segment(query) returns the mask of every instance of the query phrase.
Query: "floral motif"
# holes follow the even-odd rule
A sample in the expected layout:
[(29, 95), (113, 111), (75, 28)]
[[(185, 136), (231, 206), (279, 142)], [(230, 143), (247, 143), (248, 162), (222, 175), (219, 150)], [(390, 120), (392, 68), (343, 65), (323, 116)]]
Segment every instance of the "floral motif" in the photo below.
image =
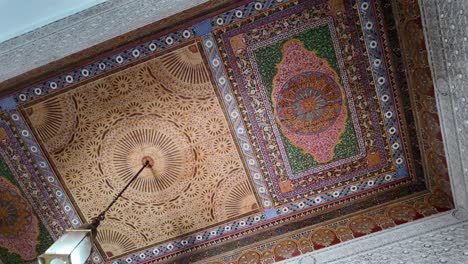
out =
[(191, 143), (197, 143), (199, 140), (201, 135), (200, 131), (196, 128), (191, 126), (186, 126), (183, 131), (184, 133), (188, 138)]
[(114, 108), (106, 113), (106, 117), (107, 121), (111, 124), (114, 124), (120, 120), (121, 120), (125, 117), (123, 113), (117, 108)]
[(107, 133), (109, 129), (109, 125), (108, 124), (98, 123), (94, 125), (92, 129), (92, 133), (97, 136), (101, 138)]
[(184, 191), (183, 195), (189, 198), (193, 198), (199, 196), (200, 186), (196, 185), (195, 183), (191, 183), (189, 187), (185, 190)]
[(89, 104), (88, 98), (82, 93), (76, 92), (78, 93), (73, 94), (72, 97), (75, 102), (76, 102), (76, 107), (77, 105), (78, 110), (83, 110), (87, 108)]
[(178, 100), (177, 105), (176, 105), (178, 109), (185, 111), (190, 110), (192, 106), (190, 103), (190, 100), (184, 99), (183, 100), (182, 98)]
[(101, 150), (101, 144), (97, 141), (92, 140), (92, 141), (87, 142), (86, 147), (85, 145), (86, 152), (91, 158), (95, 158), (99, 157)]
[(89, 116), (85, 114), (81, 113), (80, 112), (77, 116), (77, 120), (78, 120), (76, 124), (77, 127), (76, 127), (79, 132), (86, 132), (90, 127), (90, 123)]
[(168, 202), (168, 206), (174, 209), (179, 209), (183, 207), (184, 205), (185, 204), (183, 199), (179, 197), (177, 198), (169, 203)]
[(208, 111), (212, 109), (215, 105), (216, 103), (216, 99), (213, 95), (213, 97), (197, 99), (196, 98), (195, 103), (196, 107), (202, 110), (203, 111)]
[(163, 84), (162, 83), (158, 83), (154, 89), (155, 95), (158, 99), (159, 100), (163, 102), (168, 102), (172, 100), (174, 96), (173, 92), (169, 89)]
[(69, 149), (65, 149), (53, 154), (53, 158), (58, 162), (61, 163), (65, 163), (71, 160), (72, 155)]
[(133, 206), (133, 211), (135, 214), (136, 215), (140, 217), (141, 219), (141, 216), (145, 215), (148, 211), (148, 206), (146, 205), (135, 204), (137, 205)]
[[(85, 215), (87, 219), (91, 219), (91, 218), (95, 217), (100, 214), (103, 209), (95, 206), (93, 207), (86, 208), (88, 209), (82, 213), (86, 214)], [(110, 216), (109, 212), (107, 215)]]
[(22, 195), (18, 189), (4, 178), (0, 177), (0, 246), (8, 249), (13, 252), (19, 254), (24, 260), (30, 260), (36, 257), (36, 245), (39, 232), (38, 222), (29, 203)]
[(151, 205), (150, 209), (152, 214), (157, 215), (159, 216), (164, 214), (166, 212), (164, 204), (154, 204), (156, 205)]
[(327, 229), (319, 229), (311, 235), (311, 240), (312, 240), (314, 244), (316, 249), (323, 247), (326, 247), (340, 242), (336, 236), (333, 230)]
[(207, 157), (207, 152), (205, 148), (201, 145), (197, 145), (193, 147), (193, 150), (195, 153), (196, 160), (199, 162), (203, 162), (206, 161)]
[(211, 207), (206, 207), (208, 208), (204, 208), (201, 212), (201, 216), (203, 220), (210, 222), (214, 220), (215, 220), (214, 211), (215, 210)]
[(166, 115), (168, 120), (171, 120), (176, 123), (180, 124), (184, 122), (185, 121), (184, 114), (183, 112), (177, 110), (173, 110), (165, 114)]
[(359, 217), (352, 219), (349, 224), (349, 228), (353, 231), (354, 236), (357, 237), (381, 230), (381, 228), (377, 226), (373, 220), (374, 219), (372, 219), (368, 217)]
[(409, 206), (401, 205), (397, 205), (399, 206), (394, 206), (389, 209), (387, 213), (397, 224), (405, 223), (422, 217), (413, 207)]
[(288, 81), (282, 88), (277, 99), (276, 111), (278, 118), (283, 125), (289, 130), (302, 135), (308, 135), (317, 134), (323, 132), (331, 126), (336, 120), (341, 112), (342, 104), (342, 99), (340, 89), (337, 83), (329, 77), (319, 72), (306, 72), (295, 76)]
[(297, 245), (294, 241), (288, 240), (287, 240), (279, 243), (278, 244), (274, 249), (275, 254), (285, 259), (288, 258), (292, 257), (294, 253), (295, 253), (297, 249)]
[(164, 79), (169, 81), (169, 84), (177, 83), (177, 89), (173, 88), (172, 91), (183, 97), (190, 98), (196, 97), (197, 98), (205, 98), (209, 96), (214, 92), (210, 84), (210, 78), (204, 62), (196, 45), (190, 45), (190, 46), (182, 48), (172, 53), (165, 55), (160, 58), (158, 67), (159, 71), (158, 74)]
[(93, 89), (93, 93), (96, 95), (97, 99), (101, 101), (102, 102), (106, 102), (110, 100), (113, 96), (113, 93), (110, 86), (105, 82), (100, 82), (96, 84)]
[(98, 161), (94, 160), (92, 160), (87, 166), (88, 170), (90, 171), (92, 176), (95, 178), (101, 178), (103, 174), (102, 171), (102, 166)]
[(221, 134), (223, 131), (223, 123), (221, 119), (214, 117), (215, 118), (210, 118), (207, 123), (206, 128), (208, 133), (213, 136), (217, 136)]
[(131, 102), (125, 106), (124, 114), (125, 112), (128, 116), (129, 115), (136, 113), (141, 113), (143, 108), (143, 105), (141, 103), (137, 102)]
[(83, 184), (83, 182), (82, 171), (76, 170), (78, 169), (70, 169), (63, 174), (63, 178), (69, 185), (70, 183), (70, 187), (75, 187), (79, 185)]
[(225, 139), (227, 138), (221, 137), (219, 138), (218, 138), (214, 141), (214, 145), (215, 151), (221, 154), (225, 154), (230, 152), (233, 149), (233, 145), (230, 140)]
[(142, 84), (148, 86), (155, 84), (157, 81), (156, 77), (154, 75), (151, 70), (150, 66), (142, 66), (138, 71), (137, 77), (138, 75), (138, 81)]
[(218, 182), (225, 177), (225, 175), (219, 172), (216, 172), (209, 174), (210, 181), (214, 182)]
[(260, 255), (257, 252), (253, 251), (248, 251), (250, 252), (245, 253), (241, 256), (240, 257), (238, 261), (239, 264), (246, 264), (255, 263), (259, 263), (260, 259)]
[(155, 113), (162, 111), (160, 110), (164, 108), (164, 105), (160, 102), (158, 101), (154, 101), (147, 105), (147, 108), (146, 106), (147, 111), (152, 112), (157, 112)]
[(211, 204), (213, 203), (213, 199), (214, 193), (213, 191), (208, 189), (209, 190), (206, 190), (202, 191), (201, 195), (201, 199), (203, 199), (204, 200), (206, 204)]
[(117, 92), (119, 94), (123, 95), (127, 94), (133, 90), (134, 89), (134, 85), (130, 78), (127, 76), (123, 75), (119, 75), (112, 79), (112, 83), (114, 88)]
[(85, 142), (85, 138), (81, 135), (83, 134), (75, 134), (73, 137), (71, 142), (70, 143), (69, 148), (74, 151), (79, 150), (83, 148)]
[(200, 182), (205, 180), (208, 176), (208, 172), (205, 166), (201, 165), (197, 165), (195, 168), (195, 172), (193, 178), (196, 181), (200, 181)]
[(327, 62), (320, 58), (314, 53), (306, 50), (303, 43), (295, 38), (286, 42), (283, 47), (283, 60), (277, 65), (278, 71), (273, 81), (272, 97), (276, 118), (282, 129), (283, 134), (295, 145), (301, 148), (307, 153), (312, 154), (317, 161), (321, 163), (329, 162), (333, 159), (335, 146), (339, 143), (340, 136), (344, 131), (347, 114), (344, 97), (344, 92), (339, 83), (337, 74), (329, 67)]
[(181, 216), (178, 220), (179, 225), (183, 228), (187, 230), (188, 230), (194, 227), (194, 218), (192, 216), (188, 215)]
[(84, 203), (89, 202), (93, 197), (92, 190), (90, 187), (86, 186), (81, 186), (83, 187), (79, 187), (76, 191), (76, 195), (77, 199)]
[(130, 225), (136, 227), (138, 226), (142, 226), (142, 221), (141, 217), (139, 217), (133, 214), (128, 214), (124, 216), (124, 222), (128, 225)]
[(144, 238), (147, 241), (152, 241), (154, 238), (155, 232), (156, 231), (151, 228), (147, 227), (148, 228), (142, 228), (140, 232), (140, 233)]
[(176, 232), (175, 223), (170, 220), (166, 221), (165, 221), (160, 224), (160, 231), (167, 236), (171, 236), (175, 234)]
[[(110, 208), (106, 215), (110, 218), (112, 218), (111, 217), (119, 220), (123, 220), (124, 216), (125, 216), (123, 212), (124, 208), (123, 208), (121, 203), (119, 203), (119, 206), (113, 207)], [(103, 209), (101, 208), (99, 212), (92, 217), (94, 217), (100, 213)]]
[(236, 171), (241, 169), (242, 168), (240, 163), (236, 161), (231, 160), (227, 160), (223, 165), (223, 172), (227, 175), (231, 174)]

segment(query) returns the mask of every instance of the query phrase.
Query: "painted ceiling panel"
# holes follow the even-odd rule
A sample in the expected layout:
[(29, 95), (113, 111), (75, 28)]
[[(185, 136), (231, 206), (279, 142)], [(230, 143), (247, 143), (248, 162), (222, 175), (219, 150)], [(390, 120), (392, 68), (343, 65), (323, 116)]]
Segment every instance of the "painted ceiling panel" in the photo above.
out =
[[(100, 227), (92, 259), (96, 262), (119, 263), (142, 263), (150, 261), (217, 263), (270, 263), (336, 244), (453, 208), (430, 72), (427, 62), (417, 3), (367, 0), (268, 1), (238, 3), (203, 20), (189, 21), (175, 31), (152, 37), (82, 64), (74, 66), (73, 70), (49, 79), (40, 80), (34, 85), (2, 99), (1, 148), (3, 156), (29, 200), (52, 237), (56, 238), (67, 228), (87, 223), (105, 207), (147, 159), (151, 164), (111, 210)], [(0, 240), (0, 246), (17, 253), (5, 243)]]
[(47, 99), (24, 109), (24, 115), (30, 123), (55, 169), (75, 203), (81, 217), (89, 221), (104, 208), (142, 166), (146, 160), (150, 160), (151, 168), (145, 169), (110, 212), (100, 228), (98, 242), (108, 257), (118, 256), (191, 233), (256, 212), (260, 207), (256, 199), (240, 156), (235, 147), (235, 133), (230, 130), (222, 108), (217, 99), (200, 43), (189, 42), (175, 50), (92, 82), (59, 94), (53, 94)]

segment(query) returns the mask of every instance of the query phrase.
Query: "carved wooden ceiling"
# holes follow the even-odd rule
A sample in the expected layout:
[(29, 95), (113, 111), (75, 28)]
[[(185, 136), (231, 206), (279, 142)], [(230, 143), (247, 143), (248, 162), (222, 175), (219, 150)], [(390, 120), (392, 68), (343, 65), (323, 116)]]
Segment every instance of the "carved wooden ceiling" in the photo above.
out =
[(215, 11), (202, 19), (190, 21), (170, 32), (155, 35), (76, 66), (74, 70), (43, 80), (3, 99), (1, 129), (2, 153), (15, 181), (23, 190), (45, 227), (39, 227), (56, 237), (66, 228), (88, 222), (105, 207), (147, 159), (153, 165), (143, 172), (111, 210), (100, 227), (92, 259), (96, 262), (123, 263), (144, 263), (149, 261), (235, 263), (270, 263), (339, 243), (453, 208), (429, 68), (427, 62), (417, 3), (404, 1), (340, 0), (267, 1), (234, 3), (227, 10)]
[(102, 211), (140, 168), (144, 160), (149, 159), (152, 167), (144, 170), (109, 213), (99, 229), (98, 241), (104, 252), (110, 257), (121, 255), (223, 223), (257, 211), (259, 206), (238, 152), (228, 124), (216, 96), (215, 90), (199, 43), (190, 42), (175, 50), (80, 86), (52, 96), (24, 108), (25, 117), (30, 123), (61, 180), (79, 210), (80, 216), (88, 221)]

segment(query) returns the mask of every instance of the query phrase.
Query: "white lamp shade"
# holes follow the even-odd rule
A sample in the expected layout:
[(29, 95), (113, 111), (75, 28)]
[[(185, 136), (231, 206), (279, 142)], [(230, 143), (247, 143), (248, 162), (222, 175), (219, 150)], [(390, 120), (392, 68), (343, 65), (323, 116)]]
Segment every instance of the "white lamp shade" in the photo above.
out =
[(65, 232), (52, 246), (48, 248), (46, 252), (38, 257), (39, 264), (84, 264), (87, 260), (90, 255), (92, 246), (92, 234), (91, 230), (85, 230), (70, 230)]

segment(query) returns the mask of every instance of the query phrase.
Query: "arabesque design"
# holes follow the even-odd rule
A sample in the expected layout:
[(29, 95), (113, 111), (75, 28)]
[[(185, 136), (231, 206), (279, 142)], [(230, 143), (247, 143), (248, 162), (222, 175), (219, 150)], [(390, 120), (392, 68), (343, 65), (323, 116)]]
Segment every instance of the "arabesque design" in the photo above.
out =
[(19, 255), (26, 260), (32, 260), (37, 256), (36, 249), (39, 231), (38, 221), (32, 210), (32, 208), (27, 200), (22, 195), (19, 189), (2, 177), (0, 177), (0, 246), (6, 248), (10, 251)]
[[(415, 1), (333, 0), (275, 1), (235, 2), (226, 12), (216, 11), (199, 20), (124, 46), (106, 46), (106, 50), (119, 49), (97, 58), (85, 60), (70, 71), (43, 79), (2, 99), (0, 146), (15, 170), (15, 175), (47, 229), (56, 239), (66, 228), (77, 227), (99, 213), (144, 159), (155, 163), (110, 211), (98, 234), (98, 250), (91, 255), (94, 262), (143, 263), (157, 261), (203, 263), (269, 263), (333, 245), (453, 208), (430, 72), (425, 55), (424, 39)], [(298, 56), (285, 56), (283, 47), (291, 48)]]
[[(78, 86), (26, 107), (24, 113), (43, 145), (78, 209), (86, 221), (97, 215), (140, 168), (145, 160), (149, 160), (151, 166), (144, 171), (109, 212), (99, 229), (98, 240), (103, 252), (111, 258), (153, 245), (255, 212), (260, 208), (238, 154), (221, 106), (216, 99), (216, 95), (198, 43), (190, 43), (174, 50), (97, 80)], [(50, 141), (42, 120), (55, 120), (57, 113), (75, 113), (76, 118), (59, 120), (60, 126), (72, 128), (62, 141)], [(231, 163), (229, 174), (224, 172), (225, 167), (216, 165), (219, 159)], [(35, 109), (50, 109), (55, 111), (41, 111), (42, 118), (35, 118)], [(57, 102), (70, 102), (63, 105)]]

